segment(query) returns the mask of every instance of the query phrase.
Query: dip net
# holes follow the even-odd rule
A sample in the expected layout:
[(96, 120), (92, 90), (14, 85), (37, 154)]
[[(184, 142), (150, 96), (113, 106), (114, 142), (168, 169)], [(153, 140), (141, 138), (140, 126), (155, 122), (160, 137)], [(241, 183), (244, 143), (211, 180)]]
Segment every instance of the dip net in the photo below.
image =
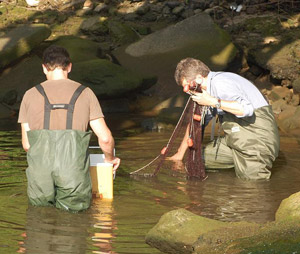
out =
[(165, 147), (162, 148), (161, 153), (154, 158), (154, 159), (144, 166), (130, 173), (132, 175), (137, 175), (147, 177), (156, 176), (162, 168), (168, 168), (173, 161), (168, 160), (168, 158), (176, 153), (182, 141), (187, 143), (188, 148), (183, 161), (183, 166), (188, 178), (196, 178), (202, 180), (206, 179), (205, 169), (202, 154), (202, 142), (204, 130), (204, 120), (206, 111), (206, 107), (200, 106), (189, 97), (184, 109), (174, 130)]

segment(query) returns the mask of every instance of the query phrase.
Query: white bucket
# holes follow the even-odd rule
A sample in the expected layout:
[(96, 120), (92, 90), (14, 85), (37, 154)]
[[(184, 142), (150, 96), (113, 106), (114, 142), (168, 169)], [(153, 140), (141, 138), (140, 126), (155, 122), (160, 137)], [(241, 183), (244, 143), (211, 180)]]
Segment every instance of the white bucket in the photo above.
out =
[(92, 183), (92, 192), (94, 196), (99, 197), (105, 199), (113, 199), (113, 178), (114, 180), (113, 164), (104, 162), (104, 154), (90, 154), (90, 172)]

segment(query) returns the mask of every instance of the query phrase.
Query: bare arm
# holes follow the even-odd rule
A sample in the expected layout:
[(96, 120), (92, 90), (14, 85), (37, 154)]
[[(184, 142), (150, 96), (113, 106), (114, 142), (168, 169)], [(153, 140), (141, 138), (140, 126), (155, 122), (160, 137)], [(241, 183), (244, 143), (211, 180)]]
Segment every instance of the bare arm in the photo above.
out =
[[(225, 111), (233, 114), (237, 116), (243, 116), (244, 114), (244, 109), (243, 107), (239, 102), (235, 101), (229, 101), (221, 100), (221, 109)], [(198, 103), (198, 104), (206, 106), (213, 106), (213, 107), (218, 103), (218, 99), (210, 95), (204, 90), (203, 89), (203, 93), (195, 93), (192, 97), (192, 99)]]
[(21, 123), (21, 127), (22, 139), (22, 143), (23, 149), (27, 152), (29, 150), (30, 146), (28, 139), (27, 132), (28, 131), (30, 130), (29, 125), (28, 123)]
[(189, 132), (190, 124), (188, 124), (186, 130), (185, 135), (178, 149), (177, 153), (176, 153), (172, 156), (167, 159), (174, 160), (179, 160), (179, 161), (183, 160), (185, 153), (188, 147), (188, 145), (187, 141), (189, 136)]
[(114, 146), (115, 144), (111, 132), (107, 126), (105, 121), (104, 118), (100, 118), (90, 121), (90, 125), (92, 129), (98, 138), (98, 142), (105, 156), (105, 162), (114, 164), (114, 170), (115, 170), (119, 167), (120, 163), (120, 159), (119, 158), (114, 156)]

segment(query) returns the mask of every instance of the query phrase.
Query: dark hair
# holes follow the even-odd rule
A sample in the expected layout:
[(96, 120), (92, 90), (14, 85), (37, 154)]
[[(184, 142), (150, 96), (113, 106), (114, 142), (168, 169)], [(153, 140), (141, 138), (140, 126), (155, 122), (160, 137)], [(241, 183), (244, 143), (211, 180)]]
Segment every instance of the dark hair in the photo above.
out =
[(43, 63), (46, 67), (48, 71), (52, 71), (56, 68), (59, 67), (63, 69), (64, 71), (68, 67), (71, 62), (70, 57), (68, 51), (64, 48), (59, 46), (53, 45), (49, 47), (43, 52)]
[(191, 81), (195, 79), (198, 74), (202, 75), (203, 77), (207, 77), (207, 76), (210, 71), (209, 67), (205, 65), (202, 61), (192, 58), (186, 58), (182, 60), (177, 64), (177, 65), (175, 73), (175, 79), (177, 84), (180, 86), (184, 78), (189, 81)]

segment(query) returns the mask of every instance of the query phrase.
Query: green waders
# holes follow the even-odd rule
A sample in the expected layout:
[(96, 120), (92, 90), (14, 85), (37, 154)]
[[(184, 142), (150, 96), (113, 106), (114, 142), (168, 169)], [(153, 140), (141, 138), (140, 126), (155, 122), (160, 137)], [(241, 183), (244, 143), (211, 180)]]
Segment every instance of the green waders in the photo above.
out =
[(222, 126), (225, 136), (221, 138), (217, 144), (209, 143), (204, 152), (205, 164), (206, 168), (235, 168), (236, 176), (243, 179), (269, 179), (271, 175), (270, 170), (274, 161), (278, 155), (279, 149), (279, 137), (277, 125), (273, 114), (271, 106), (266, 106), (256, 109), (252, 117), (238, 118), (231, 114), (224, 114)]
[[(28, 167), (26, 171), (28, 182), (28, 193), (29, 201), (32, 205), (41, 206), (55, 206), (62, 209), (70, 211), (79, 211), (89, 208), (92, 196), (91, 189), (91, 181), (89, 171), (89, 162), (88, 149), (91, 132), (87, 132), (76, 130), (72, 130), (72, 122), (74, 106), (77, 99), (85, 87), (81, 86), (76, 90), (69, 104), (50, 104), (42, 86), (38, 85), (36, 87), (40, 93), (45, 97), (44, 129), (40, 130), (32, 130), (27, 132), (30, 148), (27, 154)], [(51, 110), (58, 109), (68, 109), (67, 118), (67, 130), (49, 130), (50, 116)]]

